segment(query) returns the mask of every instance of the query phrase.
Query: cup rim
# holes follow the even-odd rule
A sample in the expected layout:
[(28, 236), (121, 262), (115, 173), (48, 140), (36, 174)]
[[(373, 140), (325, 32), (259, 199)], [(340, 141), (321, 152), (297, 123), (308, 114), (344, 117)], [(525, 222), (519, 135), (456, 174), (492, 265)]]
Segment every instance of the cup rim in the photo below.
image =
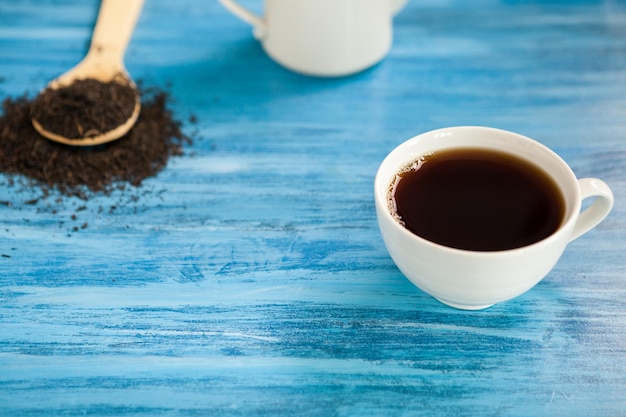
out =
[[(395, 230), (408, 238), (437, 249), (452, 253), (481, 257), (524, 252), (552, 244), (552, 242), (563, 238), (563, 234), (573, 230), (574, 224), (581, 208), (580, 190), (577, 184), (578, 180), (571, 168), (557, 153), (543, 144), (529, 137), (514, 132), (491, 127), (466, 125), (440, 128), (424, 132), (405, 140), (390, 151), (381, 162), (375, 177), (375, 201), (378, 210), (379, 224), (382, 228), (380, 216), (384, 216), (387, 224), (392, 224)], [(397, 219), (391, 214), (387, 202), (387, 195), (391, 181), (391, 177), (383, 178), (384, 172), (394, 156), (399, 152), (426, 136), (433, 135), (439, 132), (454, 131), (462, 131), (465, 130), (480, 130), (510, 136), (515, 136), (519, 139), (533, 143), (540, 150), (559, 162), (560, 167), (575, 185), (574, 189), (576, 194), (574, 198), (568, 197), (566, 192), (562, 192), (566, 206), (566, 213), (557, 230), (540, 240), (527, 245), (511, 249), (485, 251), (462, 249), (448, 246), (428, 240), (410, 231), (399, 223)], [(421, 154), (408, 153), (404, 163)], [(552, 174), (546, 173), (562, 188), (562, 182), (557, 181)], [(398, 164), (393, 171), (397, 172), (402, 168), (402, 164)], [(433, 150), (446, 148), (433, 147)], [(506, 148), (500, 151), (507, 152)], [(529, 160), (525, 157), (519, 158)], [(477, 148), (482, 148), (478, 144)]]

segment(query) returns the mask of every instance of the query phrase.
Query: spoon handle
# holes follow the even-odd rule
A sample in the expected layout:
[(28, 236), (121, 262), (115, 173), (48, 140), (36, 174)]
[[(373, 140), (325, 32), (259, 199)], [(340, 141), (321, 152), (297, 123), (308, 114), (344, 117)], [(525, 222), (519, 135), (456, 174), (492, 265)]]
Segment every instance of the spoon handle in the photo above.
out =
[(143, 6), (144, 0), (102, 0), (96, 25), (93, 33), (88, 56), (109, 68), (110, 71), (116, 71), (120, 72), (124, 70), (123, 58), (128, 44), (130, 40)]
[(124, 55), (145, 0), (102, 0), (96, 24), (88, 53), (75, 67), (50, 82), (48, 87), (55, 88), (71, 84), (75, 80), (79, 79), (92, 78), (105, 82), (110, 81), (121, 75), (129, 80), (124, 64)]

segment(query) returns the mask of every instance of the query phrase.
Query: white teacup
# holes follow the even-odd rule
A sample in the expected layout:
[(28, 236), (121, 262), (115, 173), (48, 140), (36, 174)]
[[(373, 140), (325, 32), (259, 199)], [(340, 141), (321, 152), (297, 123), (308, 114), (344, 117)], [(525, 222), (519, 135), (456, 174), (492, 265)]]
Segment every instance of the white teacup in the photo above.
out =
[(233, 0), (219, 0), (228, 10), (253, 26), (254, 34), (270, 57), (288, 69), (308, 75), (329, 77), (353, 74), (374, 65), (385, 57), (391, 47), (393, 30), (392, 23), (393, 16), (403, 7), (407, 0), (265, 0), (265, 9), (263, 17), (258, 16)]
[[(419, 135), (399, 145), (381, 163), (375, 179), (375, 202), (378, 221), (383, 239), (390, 255), (402, 273), (414, 284), (443, 303), (460, 309), (479, 310), (520, 295), (533, 287), (546, 276), (559, 259), (569, 242), (579, 237), (599, 224), (609, 213), (613, 205), (613, 193), (603, 181), (593, 178), (577, 179), (568, 165), (555, 153), (543, 145), (529, 138), (511, 132), (485, 127), (454, 127), (436, 130)], [(393, 213), (388, 200), (391, 185), (397, 175), (406, 164), (426, 154), (447, 149), (467, 147), (496, 150), (509, 153), (533, 163), (543, 169), (555, 182), (562, 192), (565, 202), (565, 212), (560, 227), (546, 238), (530, 245), (509, 250), (493, 251), (476, 251), (457, 249), (434, 243), (416, 235), (404, 227)], [(581, 212), (582, 201), (588, 198), (595, 198), (587, 208)]]

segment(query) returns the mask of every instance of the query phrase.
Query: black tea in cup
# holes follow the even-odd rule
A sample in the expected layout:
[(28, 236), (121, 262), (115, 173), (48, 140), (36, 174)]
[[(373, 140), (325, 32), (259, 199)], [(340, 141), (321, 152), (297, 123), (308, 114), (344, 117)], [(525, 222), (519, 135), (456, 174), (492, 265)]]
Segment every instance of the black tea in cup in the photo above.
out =
[(471, 148), (453, 148), (432, 153), (419, 158), (398, 173), (389, 193), (390, 205), (393, 213), (408, 230), (425, 239), (448, 247), (474, 251), (499, 251), (523, 247), (539, 241), (549, 236), (559, 228), (565, 215), (565, 200), (555, 181), (542, 169), (530, 162), (511, 154), (489, 149)]

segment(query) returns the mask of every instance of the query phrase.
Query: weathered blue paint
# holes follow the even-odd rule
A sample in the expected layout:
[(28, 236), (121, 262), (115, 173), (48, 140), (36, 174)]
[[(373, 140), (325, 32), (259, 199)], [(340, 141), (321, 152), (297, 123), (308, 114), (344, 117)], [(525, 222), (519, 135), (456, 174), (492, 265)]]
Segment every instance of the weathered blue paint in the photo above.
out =
[[(43, 415), (380, 416), (626, 416), (626, 395), (626, 4), (618, 0), (562, 2), (534, 1), (412, 1), (396, 19), (394, 46), (386, 60), (364, 73), (341, 79), (313, 79), (290, 73), (268, 59), (243, 23), (231, 16), (216, 2), (149, 0), (146, 4), (125, 60), (131, 74), (149, 85), (170, 86), (180, 120), (197, 115), (198, 125), (184, 124), (196, 142), (141, 188), (85, 201), (68, 199), (56, 204), (53, 198), (26, 205), (39, 191), (3, 185), (0, 195), (0, 237), (0, 415), (15, 416)], [(383, 156), (403, 140), (429, 129), (462, 124), (485, 125), (516, 131), (541, 141), (562, 155), (580, 177), (597, 176), (607, 181), (616, 193), (616, 208), (601, 226), (570, 245), (551, 275), (524, 296), (480, 312), (458, 311), (442, 305), (412, 286), (390, 261), (377, 230), (372, 193), (374, 174)], [(0, 98), (35, 93), (48, 81), (82, 58), (97, 13), (98, 1), (0, 1)], [(87, 229), (72, 231), (86, 221)]]

